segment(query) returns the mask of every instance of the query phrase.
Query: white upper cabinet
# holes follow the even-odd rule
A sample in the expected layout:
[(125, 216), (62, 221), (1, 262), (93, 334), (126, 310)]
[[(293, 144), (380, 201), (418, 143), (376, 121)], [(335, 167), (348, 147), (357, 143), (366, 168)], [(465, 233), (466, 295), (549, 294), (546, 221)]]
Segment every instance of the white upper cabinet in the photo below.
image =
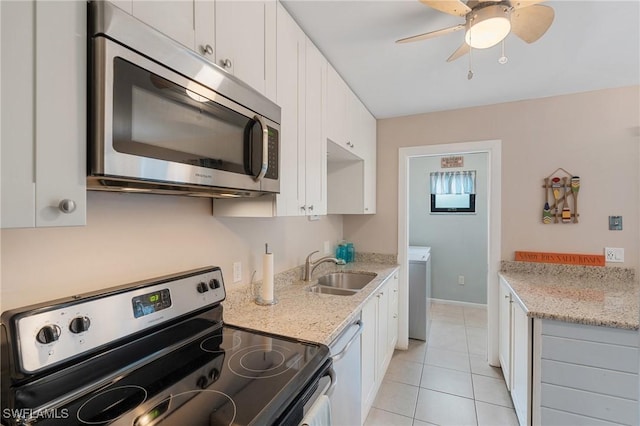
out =
[(304, 180), (300, 181), (299, 176), (304, 174), (305, 153), (304, 149), (305, 125), (305, 66), (306, 36), (287, 12), (282, 5), (278, 3), (277, 10), (277, 61), (278, 65), (277, 74), (277, 91), (276, 102), (281, 108), (280, 159), (280, 192), (277, 196), (277, 216), (295, 216), (305, 214), (301, 207), (305, 206), (305, 187)]
[(272, 100), (276, 99), (276, 0), (257, 1), (215, 0), (215, 36), (216, 42), (215, 53), (216, 63)]
[(305, 97), (306, 101), (305, 138), (305, 202), (307, 215), (327, 215), (327, 143), (325, 130), (326, 114), (326, 95), (327, 61), (311, 41), (307, 38), (305, 55), (306, 59), (306, 90)]
[(306, 36), (284, 8), (278, 2), (277, 57), (278, 61), (277, 102), (282, 109), (280, 165), (281, 173), (281, 182), (280, 193), (277, 197), (277, 215), (282, 216), (319, 215), (326, 214), (326, 139), (324, 135), (324, 123), (326, 119), (325, 95), (327, 62), (322, 55)]
[(215, 5), (214, 0), (108, 0), (113, 4), (176, 41), (204, 56), (211, 60), (215, 60), (214, 52), (215, 44)]
[(327, 117), (326, 134), (329, 141), (328, 174), (328, 212), (334, 214), (372, 214), (376, 212), (376, 120), (350, 89), (334, 69), (329, 64), (327, 80)]
[(86, 2), (25, 2), (0, 2), (1, 12), (2, 49), (1, 90), (2, 94), (1, 141), (2, 160), (1, 223), (3, 228), (85, 225), (86, 218)]

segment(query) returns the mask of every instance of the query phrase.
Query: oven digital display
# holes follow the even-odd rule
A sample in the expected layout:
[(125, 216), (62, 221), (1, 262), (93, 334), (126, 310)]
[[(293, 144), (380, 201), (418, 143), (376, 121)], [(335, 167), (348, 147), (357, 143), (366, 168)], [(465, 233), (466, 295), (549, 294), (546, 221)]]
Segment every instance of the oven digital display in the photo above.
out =
[(134, 316), (135, 318), (139, 318), (167, 308), (171, 306), (171, 299), (169, 289), (163, 289), (158, 291), (138, 296), (132, 298), (132, 304)]

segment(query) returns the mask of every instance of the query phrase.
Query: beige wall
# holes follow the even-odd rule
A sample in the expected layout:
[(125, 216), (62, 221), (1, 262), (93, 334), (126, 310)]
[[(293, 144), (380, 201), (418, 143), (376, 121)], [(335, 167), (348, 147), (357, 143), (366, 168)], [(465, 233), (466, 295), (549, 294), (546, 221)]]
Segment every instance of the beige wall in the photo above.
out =
[(338, 216), (326, 216), (312, 223), (305, 218), (216, 218), (211, 215), (211, 200), (170, 196), (88, 192), (87, 225), (83, 227), (63, 228), (1, 230), (1, 306), (2, 310), (107, 287), (208, 265), (216, 265), (222, 268), (226, 286), (233, 286), (232, 265), (234, 261), (242, 261), (244, 283), (249, 282), (252, 270), (257, 270), (257, 278), (262, 276), (261, 258), (266, 241), (274, 253), (276, 273), (304, 263), (305, 255), (314, 250), (323, 250), (323, 241), (328, 240), (333, 244), (342, 237), (342, 218)]
[[(502, 139), (502, 258), (512, 260), (515, 250), (529, 250), (602, 254), (604, 247), (624, 247), (625, 263), (612, 265), (638, 267), (640, 238), (639, 190), (640, 88), (630, 87), (411, 116), (378, 120), (378, 142), (377, 215), (365, 217), (351, 216), (344, 219), (344, 238), (351, 239), (359, 250), (392, 253), (397, 253), (398, 150), (402, 147)], [(580, 223), (543, 225), (540, 219), (544, 201), (543, 178), (555, 171), (559, 166), (581, 177), (581, 187), (578, 198)], [(623, 215), (624, 231), (608, 231), (608, 215)]]

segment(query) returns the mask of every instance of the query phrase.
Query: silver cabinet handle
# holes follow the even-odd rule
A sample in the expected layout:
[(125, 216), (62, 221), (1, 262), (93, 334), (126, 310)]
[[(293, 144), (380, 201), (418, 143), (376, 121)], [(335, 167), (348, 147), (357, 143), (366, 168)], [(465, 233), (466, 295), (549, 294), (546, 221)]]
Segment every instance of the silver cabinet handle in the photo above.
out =
[(306, 211), (306, 207), (305, 206), (301, 206), (300, 208), (302, 211)]
[(232, 62), (231, 60), (227, 58), (228, 59), (221, 60), (221, 63), (224, 68), (229, 69), (232, 67)]
[(364, 326), (361, 320), (356, 320), (352, 325), (358, 326), (358, 328), (356, 332), (353, 336), (340, 352), (332, 357), (332, 359), (334, 363), (338, 361), (343, 358), (346, 354), (349, 348), (360, 334), (361, 334)]
[(255, 115), (254, 118), (260, 125), (262, 129), (262, 163), (260, 171), (258, 175), (254, 179), (254, 181), (258, 182), (262, 180), (266, 173), (268, 168), (268, 157), (269, 153), (268, 140), (268, 130), (266, 122), (263, 117), (259, 115)]
[(61, 212), (67, 214), (73, 213), (76, 209), (77, 207), (76, 202), (70, 199), (64, 199), (59, 202), (59, 203), (58, 207)]
[(201, 54), (205, 55), (213, 55), (213, 51), (214, 53), (212, 46), (209, 44), (207, 44), (203, 46), (202, 45), (200, 46), (201, 52)]
[(314, 206), (312, 205), (309, 206), (309, 211), (313, 211), (314, 210)]

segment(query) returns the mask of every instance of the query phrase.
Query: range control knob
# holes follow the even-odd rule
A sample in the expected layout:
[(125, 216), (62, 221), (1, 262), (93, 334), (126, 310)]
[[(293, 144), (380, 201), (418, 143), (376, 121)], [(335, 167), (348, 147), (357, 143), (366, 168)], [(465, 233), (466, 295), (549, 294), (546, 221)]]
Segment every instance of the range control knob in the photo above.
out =
[(72, 333), (77, 334), (84, 332), (88, 330), (90, 326), (90, 319), (84, 315), (80, 317), (76, 317), (71, 320), (69, 324), (69, 329)]
[(214, 278), (209, 281), (209, 286), (212, 290), (217, 289), (221, 287), (220, 281), (216, 278)]
[(37, 341), (43, 344), (48, 344), (56, 341), (59, 339), (61, 330), (59, 326), (54, 324), (50, 325), (47, 325), (41, 328), (38, 332), (36, 336)]
[(204, 282), (199, 282), (196, 287), (196, 288), (199, 293), (203, 293), (208, 291), (209, 290), (206, 283)]
[(199, 377), (196, 382), (196, 386), (201, 389), (205, 389), (209, 386), (209, 382), (206, 376), (203, 375)]

